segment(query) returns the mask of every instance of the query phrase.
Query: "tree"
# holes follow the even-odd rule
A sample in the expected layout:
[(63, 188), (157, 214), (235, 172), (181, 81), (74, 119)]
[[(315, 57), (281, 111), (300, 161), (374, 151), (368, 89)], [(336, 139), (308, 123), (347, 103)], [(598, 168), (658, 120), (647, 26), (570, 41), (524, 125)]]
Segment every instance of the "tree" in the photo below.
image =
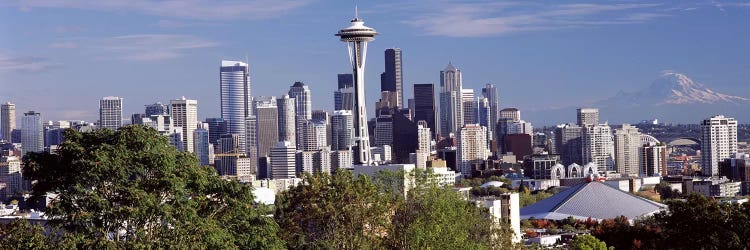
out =
[(383, 192), (364, 174), (355, 179), (349, 171), (337, 171), (334, 175), (318, 174), (305, 176), (303, 185), (299, 185), (279, 195), (276, 201), (276, 210), (275, 217), (281, 228), (281, 234), (289, 249), (377, 249), (382, 248), (389, 225), (388, 219), (391, 212), (391, 196)]
[(571, 242), (570, 249), (573, 250), (607, 250), (607, 244), (601, 241), (595, 237), (590, 235), (579, 235)]
[(464, 200), (455, 191), (432, 185), (417, 187), (410, 191), (407, 199), (396, 208), (391, 232), (389, 232), (389, 248), (394, 249), (495, 249), (512, 248), (512, 232), (507, 224), (501, 222), (493, 217), (486, 209)]
[(43, 233), (45, 229), (39, 225), (32, 225), (26, 220), (17, 219), (6, 225), (0, 226), (0, 248), (5, 249), (49, 249), (46, 238)]
[(200, 166), (194, 155), (178, 151), (168, 143), (167, 138), (158, 134), (154, 129), (143, 126), (127, 126), (115, 131), (104, 129), (83, 133), (70, 129), (64, 132), (64, 140), (56, 154), (42, 153), (29, 153), (24, 159), (24, 175), (34, 183), (31, 191), (36, 198), (50, 192), (58, 194), (58, 198), (51, 203), (46, 212), (52, 226), (60, 227), (68, 242), (79, 248), (246, 248), (280, 248), (284, 246), (277, 236), (278, 227), (273, 220), (257, 212), (254, 205), (251, 187), (236, 182), (221, 179), (212, 168)]

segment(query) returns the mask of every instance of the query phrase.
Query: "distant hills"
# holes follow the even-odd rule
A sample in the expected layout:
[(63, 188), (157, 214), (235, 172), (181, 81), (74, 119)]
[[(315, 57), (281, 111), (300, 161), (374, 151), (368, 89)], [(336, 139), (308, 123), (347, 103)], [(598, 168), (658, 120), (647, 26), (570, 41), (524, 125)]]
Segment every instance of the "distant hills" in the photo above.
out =
[[(695, 81), (683, 74), (671, 71), (664, 71), (649, 87), (633, 92), (627, 92), (621, 91), (609, 98), (583, 106), (599, 108), (603, 122), (608, 121), (614, 124), (625, 123), (634, 123), (646, 119), (658, 119), (662, 121), (677, 123), (697, 123), (701, 120), (715, 114), (722, 114), (737, 118), (742, 123), (750, 122), (750, 98), (716, 92), (704, 84)], [(554, 122), (575, 121), (575, 107), (564, 108), (526, 112), (524, 118), (541, 125), (550, 125)]]

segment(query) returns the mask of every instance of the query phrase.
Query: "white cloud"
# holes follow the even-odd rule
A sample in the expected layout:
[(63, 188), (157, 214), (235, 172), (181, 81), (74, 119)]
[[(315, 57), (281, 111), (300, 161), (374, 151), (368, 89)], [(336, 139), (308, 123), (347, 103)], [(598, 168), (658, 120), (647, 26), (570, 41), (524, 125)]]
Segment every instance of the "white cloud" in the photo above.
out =
[(32, 10), (36, 8), (64, 8), (85, 9), (107, 11), (133, 11), (151, 15), (191, 19), (212, 20), (257, 19), (273, 18), (307, 5), (312, 0), (10, 0), (23, 10)]
[(110, 54), (119, 59), (138, 61), (156, 61), (173, 59), (180, 57), (189, 50), (215, 47), (220, 45), (216, 42), (197, 37), (188, 35), (162, 34), (137, 34), (135, 35), (126, 35), (96, 40), (94, 47), (105, 51), (105, 53)]
[(55, 66), (54, 64), (50, 63), (48, 59), (40, 57), (29, 56), (11, 57), (13, 56), (0, 55), (0, 71), (12, 71), (33, 72), (37, 72), (41, 71), (46, 70)]
[[(415, 4), (407, 5), (413, 13), (404, 23), (422, 30), (425, 34), (432, 35), (456, 37), (477, 37), (501, 35), (516, 32), (573, 28), (579, 27), (642, 23), (665, 17), (670, 16), (662, 4), (625, 2), (617, 3), (610, 2), (604, 3), (566, 4), (542, 3), (530, 1), (522, 2), (506, 2), (500, 3), (485, 1), (464, 2), (460, 3), (456, 1), (437, 1), (430, 4)], [(428, 0), (413, 0), (417, 2), (423, 2)]]

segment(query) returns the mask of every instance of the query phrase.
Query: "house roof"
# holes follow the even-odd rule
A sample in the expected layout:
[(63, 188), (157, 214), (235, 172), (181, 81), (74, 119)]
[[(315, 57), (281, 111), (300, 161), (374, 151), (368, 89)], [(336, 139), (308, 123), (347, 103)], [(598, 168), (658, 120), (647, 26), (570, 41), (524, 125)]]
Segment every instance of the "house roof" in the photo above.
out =
[(660, 211), (666, 208), (666, 205), (648, 200), (606, 185), (599, 182), (588, 182), (579, 184), (529, 206), (524, 207), (520, 209), (521, 218), (526, 219), (530, 218), (560, 220), (572, 216), (577, 219), (585, 219), (590, 218), (599, 220), (613, 218), (623, 215), (632, 220), (636, 218), (652, 214)]

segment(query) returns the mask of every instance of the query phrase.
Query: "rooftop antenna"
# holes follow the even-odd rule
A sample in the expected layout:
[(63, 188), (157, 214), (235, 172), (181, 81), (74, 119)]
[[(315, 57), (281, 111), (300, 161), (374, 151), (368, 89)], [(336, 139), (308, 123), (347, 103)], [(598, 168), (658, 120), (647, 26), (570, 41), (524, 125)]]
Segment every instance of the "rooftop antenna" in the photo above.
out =
[(358, 7), (356, 3), (355, 5), (355, 20), (359, 20), (358, 15)]

